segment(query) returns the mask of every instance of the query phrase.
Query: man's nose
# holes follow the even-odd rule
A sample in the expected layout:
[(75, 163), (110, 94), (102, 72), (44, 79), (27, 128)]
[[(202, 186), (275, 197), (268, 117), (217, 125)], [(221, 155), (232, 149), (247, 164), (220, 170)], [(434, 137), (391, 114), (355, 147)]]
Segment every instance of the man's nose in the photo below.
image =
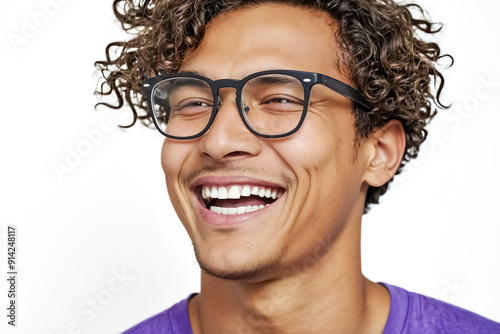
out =
[(200, 153), (214, 160), (219, 162), (258, 155), (262, 149), (262, 139), (249, 131), (243, 122), (239, 114), (235, 99), (236, 94), (234, 88), (221, 88), (219, 92), (219, 110), (210, 128), (201, 138), (199, 146)]

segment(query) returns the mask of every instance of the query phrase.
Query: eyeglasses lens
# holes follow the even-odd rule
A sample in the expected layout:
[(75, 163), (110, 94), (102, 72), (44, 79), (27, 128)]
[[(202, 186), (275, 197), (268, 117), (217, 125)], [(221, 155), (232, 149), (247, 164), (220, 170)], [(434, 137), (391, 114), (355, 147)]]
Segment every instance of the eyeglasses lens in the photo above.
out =
[[(299, 124), (304, 108), (304, 89), (302, 83), (296, 78), (288, 75), (270, 74), (256, 77), (247, 81), (241, 92), (241, 109), (248, 125), (259, 134), (266, 135), (282, 135), (295, 129)], [(204, 130), (210, 121), (214, 104), (212, 91), (208, 83), (200, 79), (187, 77), (178, 77), (165, 80), (157, 84), (153, 92), (153, 108), (156, 121), (162, 131), (171, 136), (182, 137), (195, 136)]]
[(210, 86), (202, 80), (194, 78), (183, 77), (167, 79), (159, 83), (155, 88), (153, 92), (153, 108), (156, 121), (162, 131), (169, 135), (180, 137), (187, 137), (195, 135), (203, 131), (209, 122), (213, 107), (213, 95)]
[(248, 124), (257, 132), (264, 135), (281, 135), (289, 132), (295, 129), (299, 124), (304, 108), (304, 89), (302, 84), (297, 78), (286, 75), (271, 74), (257, 77), (248, 81), (242, 90), (242, 108), (244, 116)]

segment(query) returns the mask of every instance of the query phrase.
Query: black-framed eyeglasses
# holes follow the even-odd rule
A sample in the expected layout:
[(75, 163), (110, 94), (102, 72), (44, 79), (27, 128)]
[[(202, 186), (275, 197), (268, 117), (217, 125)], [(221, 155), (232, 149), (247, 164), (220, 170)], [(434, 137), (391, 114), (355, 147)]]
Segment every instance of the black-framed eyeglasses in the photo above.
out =
[(157, 128), (164, 136), (175, 139), (187, 140), (202, 136), (211, 127), (221, 105), (221, 100), (219, 96), (219, 89), (223, 87), (231, 87), (236, 89), (236, 104), (241, 118), (248, 130), (256, 135), (267, 138), (279, 138), (291, 135), (299, 129), (305, 119), (310, 99), (312, 87), (317, 84), (321, 84), (356, 103), (366, 108), (370, 108), (368, 103), (358, 91), (342, 82), (326, 75), (317, 73), (289, 70), (269, 70), (251, 74), (240, 80), (228, 79), (213, 80), (190, 72), (167, 75), (162, 75), (147, 79), (143, 83), (142, 87), (147, 97), (150, 113)]

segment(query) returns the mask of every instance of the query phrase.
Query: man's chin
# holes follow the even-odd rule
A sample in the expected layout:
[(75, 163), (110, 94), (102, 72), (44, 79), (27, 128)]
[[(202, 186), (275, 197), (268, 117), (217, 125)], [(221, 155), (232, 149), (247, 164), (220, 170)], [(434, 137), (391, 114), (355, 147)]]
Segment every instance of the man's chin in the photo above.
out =
[(208, 275), (226, 280), (251, 282), (252, 281), (258, 281), (264, 279), (271, 274), (278, 271), (284, 252), (279, 252), (272, 258), (251, 263), (241, 265), (240, 268), (219, 268), (203, 258), (199, 253), (195, 246), (195, 255), (201, 269)]
[(241, 270), (218, 270), (211, 267), (203, 263), (199, 262), (200, 268), (207, 274), (219, 278), (226, 280), (235, 281), (246, 281), (244, 282), (255, 281), (261, 279), (278, 268), (278, 264), (273, 264), (271, 263), (266, 265), (256, 266), (255, 267)]

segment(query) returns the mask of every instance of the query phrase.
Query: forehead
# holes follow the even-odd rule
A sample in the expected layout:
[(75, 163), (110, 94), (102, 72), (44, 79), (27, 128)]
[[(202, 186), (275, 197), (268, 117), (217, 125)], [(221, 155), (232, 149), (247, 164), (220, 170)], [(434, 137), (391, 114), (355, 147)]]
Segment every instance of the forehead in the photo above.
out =
[(196, 49), (188, 53), (180, 69), (202, 72), (213, 79), (226, 78), (240, 78), (256, 71), (272, 69), (290, 69), (324, 73), (337, 77), (341, 75), (335, 67), (338, 48), (335, 38), (335, 25), (332, 18), (327, 13), (303, 7), (271, 3), (243, 8), (220, 14), (207, 27), (204, 38)]

